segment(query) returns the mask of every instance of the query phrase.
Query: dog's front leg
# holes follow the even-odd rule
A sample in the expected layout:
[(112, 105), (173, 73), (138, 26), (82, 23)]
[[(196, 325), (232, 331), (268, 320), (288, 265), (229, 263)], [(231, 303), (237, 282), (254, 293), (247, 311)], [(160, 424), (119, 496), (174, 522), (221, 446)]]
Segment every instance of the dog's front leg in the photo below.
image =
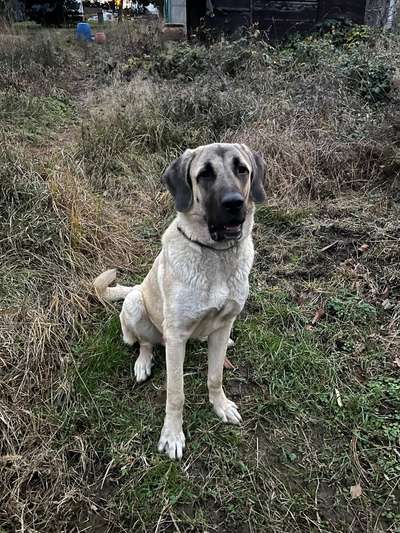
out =
[(208, 340), (208, 381), (209, 399), (212, 404), (217, 415), (225, 422), (229, 422), (235, 424), (239, 424), (242, 420), (237, 407), (235, 403), (229, 400), (225, 395), (222, 384), (223, 378), (223, 370), (225, 357), (231, 329), (233, 323), (233, 319), (221, 328), (209, 335)]
[(166, 352), (167, 382), (167, 389), (166, 412), (162, 431), (158, 446), (160, 452), (164, 451), (172, 459), (181, 459), (185, 445), (185, 438), (182, 427), (183, 419), (184, 392), (183, 373), (183, 366), (187, 339), (167, 332), (165, 336)]

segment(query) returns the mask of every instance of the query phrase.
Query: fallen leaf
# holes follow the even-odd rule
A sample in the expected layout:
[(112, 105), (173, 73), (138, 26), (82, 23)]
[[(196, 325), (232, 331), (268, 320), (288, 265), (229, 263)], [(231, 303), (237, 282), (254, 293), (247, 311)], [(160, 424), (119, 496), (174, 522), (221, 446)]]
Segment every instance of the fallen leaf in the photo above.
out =
[(395, 365), (397, 365), (400, 369), (400, 357), (396, 357), (394, 360)]
[(389, 288), (387, 287), (386, 286), (382, 293), (382, 297), (387, 298), (387, 297), (389, 294)]
[(343, 403), (341, 397), (339, 389), (336, 388), (335, 390), (336, 400), (339, 407), (341, 408), (343, 407)]
[(363, 244), (357, 249), (361, 252), (365, 252), (369, 249), (369, 245), (364, 243), (365, 244)]
[(306, 295), (305, 293), (301, 293), (297, 298), (297, 302), (299, 306), (301, 306), (305, 303), (306, 299)]
[(360, 497), (362, 494), (362, 489), (360, 484), (359, 483), (355, 485), (350, 487), (350, 493), (351, 499), (355, 499)]
[(387, 299), (382, 302), (382, 307), (386, 310), (388, 310), (395, 306), (389, 301), (391, 300)]
[(318, 308), (311, 322), (312, 325), (316, 324), (325, 314), (325, 310), (322, 308)]
[(230, 361), (227, 357), (225, 357), (224, 364), (224, 368), (227, 369), (235, 369), (235, 367)]

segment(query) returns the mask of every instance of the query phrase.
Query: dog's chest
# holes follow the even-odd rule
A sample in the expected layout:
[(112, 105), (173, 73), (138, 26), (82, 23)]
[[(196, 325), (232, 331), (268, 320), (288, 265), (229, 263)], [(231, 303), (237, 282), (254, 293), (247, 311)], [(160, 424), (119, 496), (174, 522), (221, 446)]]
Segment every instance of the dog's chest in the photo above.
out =
[(253, 262), (254, 252), (252, 240), (248, 238), (232, 251), (216, 251), (200, 249), (198, 246), (188, 245), (186, 240), (180, 240), (172, 246), (166, 246), (162, 253), (161, 268), (159, 272), (159, 283), (162, 287), (164, 319), (176, 324), (182, 329), (189, 328), (192, 332), (192, 336), (197, 337), (207, 336), (213, 331), (220, 328), (228, 321), (236, 317), (242, 309), (248, 296), (248, 277)]
[(204, 278), (204, 289), (201, 295), (205, 305), (212, 309), (223, 310), (229, 301), (235, 302), (241, 307), (243, 306), (247, 297), (248, 289), (248, 274), (238, 269), (237, 265), (223, 265), (227, 268), (216, 269), (214, 264), (214, 268), (211, 267), (206, 270)]
[(239, 253), (229, 253), (223, 252), (218, 254), (214, 252), (202, 253), (200, 258), (198, 254), (185, 262), (185, 266), (182, 272), (185, 278), (185, 285), (190, 292), (194, 312), (202, 316), (205, 312), (216, 313), (232, 311), (232, 304), (235, 304), (235, 315), (243, 308), (248, 295), (248, 277), (252, 264), (253, 258), (252, 249)]

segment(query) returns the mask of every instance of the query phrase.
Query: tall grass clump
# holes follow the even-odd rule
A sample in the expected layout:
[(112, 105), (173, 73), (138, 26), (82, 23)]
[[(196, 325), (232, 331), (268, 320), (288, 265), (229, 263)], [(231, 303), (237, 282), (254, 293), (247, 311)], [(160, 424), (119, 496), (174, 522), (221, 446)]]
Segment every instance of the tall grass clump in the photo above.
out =
[(55, 32), (46, 31), (26, 30), (17, 31), (11, 27), (7, 27), (0, 33), (0, 89), (14, 88), (20, 91), (30, 90), (36, 94), (49, 93), (62, 69), (65, 69), (69, 62), (69, 54), (63, 42)]
[[(295, 40), (289, 44), (275, 47), (256, 38), (217, 42), (208, 46), (179, 43), (165, 50), (153, 50), (152, 54), (135, 54), (120, 70), (123, 81), (129, 69), (129, 80), (119, 88), (119, 93), (113, 88), (103, 94), (108, 106), (108, 112), (94, 113), (88, 124), (82, 145), (82, 156), (91, 179), (111, 184), (124, 174), (135, 180), (144, 175), (152, 180), (157, 179), (170, 154), (176, 155), (185, 148), (211, 142), (228, 141), (245, 142), (262, 153), (267, 161), (270, 192), (280, 197), (311, 198), (334, 195), (344, 190), (393, 185), (398, 156), (393, 144), (396, 140), (399, 95), (392, 82), (396, 62), (399, 56), (397, 44), (399, 38), (371, 31), (352, 30), (352, 35), (344, 34), (341, 41), (333, 38), (331, 33)], [(374, 49), (373, 60), (369, 51), (372, 45)], [(182, 82), (180, 89), (172, 79)]]

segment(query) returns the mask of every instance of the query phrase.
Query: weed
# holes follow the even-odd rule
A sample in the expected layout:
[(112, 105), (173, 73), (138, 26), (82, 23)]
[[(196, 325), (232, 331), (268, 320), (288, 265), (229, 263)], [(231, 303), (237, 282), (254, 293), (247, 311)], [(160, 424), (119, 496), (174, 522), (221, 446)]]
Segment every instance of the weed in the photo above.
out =
[(330, 311), (341, 320), (351, 320), (354, 322), (363, 322), (369, 319), (375, 319), (377, 312), (376, 307), (362, 300), (361, 298), (352, 296), (341, 298), (333, 298), (328, 302), (327, 307), (328, 311)]
[(323, 36), (324, 40), (329, 41), (337, 47), (343, 47), (351, 48), (367, 42), (373, 42), (377, 35), (376, 31), (372, 27), (352, 23), (352, 21), (344, 19), (341, 20), (327, 19), (316, 26), (316, 34)]

